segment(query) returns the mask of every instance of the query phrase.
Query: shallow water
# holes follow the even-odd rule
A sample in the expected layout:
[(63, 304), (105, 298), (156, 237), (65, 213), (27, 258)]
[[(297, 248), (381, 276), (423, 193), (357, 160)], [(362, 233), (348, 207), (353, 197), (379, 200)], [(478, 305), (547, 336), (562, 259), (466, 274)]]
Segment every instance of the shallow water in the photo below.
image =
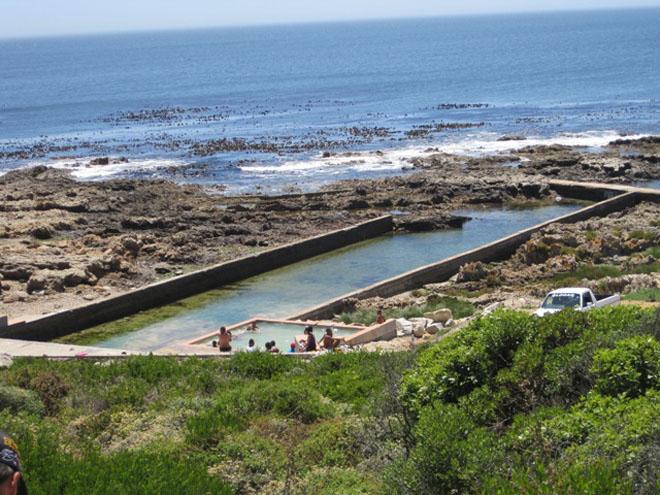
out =
[(523, 229), (578, 209), (576, 205), (556, 205), (526, 210), (514, 210), (502, 208), (478, 210), (465, 210), (456, 212), (473, 217), (460, 229), (420, 234), (388, 235), (339, 250), (254, 277), (228, 287), (220, 297), (205, 306), (146, 327), (137, 331), (110, 339), (99, 344), (103, 347), (142, 350), (154, 350), (176, 342), (189, 340), (210, 332), (222, 325), (228, 326), (258, 316), (283, 318), (349, 292), (476, 247)]
[[(248, 331), (245, 329), (240, 329), (232, 331), (232, 350), (245, 350), (250, 339), (254, 340), (256, 345), (259, 350), (264, 350), (266, 342), (275, 341), (278, 348), (281, 352), (285, 352), (289, 350), (290, 344), (303, 334), (304, 326), (270, 322), (259, 322), (257, 331)], [(356, 330), (342, 329), (333, 328), (333, 337), (345, 337), (354, 334)], [(318, 343), (320, 343), (327, 327), (314, 327), (314, 334)], [(206, 344), (211, 346), (210, 341)]]

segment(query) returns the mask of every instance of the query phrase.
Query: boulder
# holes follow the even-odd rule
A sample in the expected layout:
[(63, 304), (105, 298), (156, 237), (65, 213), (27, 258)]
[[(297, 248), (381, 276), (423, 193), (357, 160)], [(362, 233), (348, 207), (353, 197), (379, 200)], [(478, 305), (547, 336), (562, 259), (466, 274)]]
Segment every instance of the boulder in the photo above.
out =
[(417, 326), (413, 328), (413, 333), (416, 338), (422, 338), (426, 333), (426, 332), (425, 328)]
[(13, 363), (13, 359), (12, 358), (9, 354), (0, 354), (0, 368), (7, 368), (11, 367)]
[(457, 277), (456, 281), (459, 283), (483, 280), (488, 275), (488, 271), (482, 262), (475, 262), (473, 263), (467, 263), (460, 267)]
[(446, 308), (442, 308), (444, 309), (439, 309), (433, 312), (425, 313), (423, 317), (430, 319), (434, 323), (438, 323), (445, 324), (449, 320), (453, 319), (453, 315), (451, 310)]
[(369, 208), (369, 204), (367, 201), (360, 199), (352, 199), (345, 205), (345, 209), (350, 210), (365, 209)]
[(426, 333), (430, 335), (442, 335), (447, 332), (446, 331), (446, 330), (442, 324), (438, 323), (436, 323), (429, 325), (426, 329)]
[(26, 291), (30, 294), (46, 290), (53, 290), (59, 292), (63, 291), (65, 286), (64, 277), (64, 272), (62, 272), (51, 270), (42, 270), (32, 274), (27, 283)]
[(82, 284), (86, 284), (91, 285), (96, 283), (96, 277), (90, 273), (83, 270), (74, 268), (64, 272), (63, 277), (64, 285), (68, 287), (74, 287)]
[(413, 327), (413, 333), (416, 337), (421, 338), (426, 332), (426, 328), (431, 324), (433, 324), (433, 320), (425, 317), (419, 317), (417, 318), (411, 318), (410, 321)]
[(32, 229), (31, 233), (34, 238), (41, 240), (46, 240), (52, 238), (53, 234), (52, 230), (49, 226), (41, 225), (43, 226), (38, 226)]
[(397, 335), (402, 336), (409, 335), (413, 335), (413, 323), (403, 318), (398, 318), (400, 319), (395, 320), (396, 324)]

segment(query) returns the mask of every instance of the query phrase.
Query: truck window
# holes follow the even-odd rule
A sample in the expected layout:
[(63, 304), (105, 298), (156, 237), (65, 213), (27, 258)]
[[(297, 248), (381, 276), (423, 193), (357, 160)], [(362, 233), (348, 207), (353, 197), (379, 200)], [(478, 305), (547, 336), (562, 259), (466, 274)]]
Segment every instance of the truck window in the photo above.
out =
[(589, 303), (594, 304), (595, 304), (595, 300), (594, 302), (591, 293), (588, 292), (584, 294), (584, 296), (583, 307), (587, 307)]
[(578, 307), (580, 306), (580, 295), (576, 293), (573, 294), (569, 293), (558, 293), (548, 295), (542, 305), (542, 308), (547, 309), (559, 309), (559, 310), (567, 308)]

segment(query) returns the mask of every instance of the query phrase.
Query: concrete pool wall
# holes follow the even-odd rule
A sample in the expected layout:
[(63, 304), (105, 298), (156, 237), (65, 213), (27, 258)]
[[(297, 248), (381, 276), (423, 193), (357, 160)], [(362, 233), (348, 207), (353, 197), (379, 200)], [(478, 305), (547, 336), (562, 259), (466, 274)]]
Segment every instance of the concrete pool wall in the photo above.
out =
[(388, 215), (363, 222), (353, 226), (337, 230), (264, 251), (254, 255), (244, 257), (146, 286), (124, 294), (104, 299), (72, 309), (50, 314), (33, 320), (14, 322), (0, 329), (0, 337), (40, 341), (47, 341), (68, 335), (99, 324), (125, 317), (143, 310), (160, 306), (231, 283), (366, 240), (391, 232), (393, 228), (393, 218)]
[[(375, 297), (389, 297), (433, 283), (445, 281), (457, 273), (462, 265), (475, 261), (489, 262), (507, 258), (515, 250), (530, 239), (533, 234), (553, 223), (571, 223), (584, 220), (596, 216), (603, 216), (637, 204), (642, 200), (654, 199), (660, 201), (660, 192), (650, 197), (633, 192), (622, 192), (617, 190), (618, 195), (561, 217), (552, 219), (480, 247), (413, 270), (362, 289), (344, 295), (320, 305), (291, 316), (290, 319), (301, 320), (330, 318), (346, 309), (350, 301)], [(604, 192), (586, 189), (586, 195), (591, 197)]]

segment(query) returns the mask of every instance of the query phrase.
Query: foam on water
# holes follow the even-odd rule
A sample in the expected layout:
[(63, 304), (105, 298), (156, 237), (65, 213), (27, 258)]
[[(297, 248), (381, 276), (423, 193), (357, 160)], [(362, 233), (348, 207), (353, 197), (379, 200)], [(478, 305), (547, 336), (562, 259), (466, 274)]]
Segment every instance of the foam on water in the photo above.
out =
[(145, 158), (143, 159), (133, 159), (127, 162), (113, 163), (106, 165), (93, 165), (89, 163), (89, 158), (83, 161), (79, 160), (65, 159), (29, 162), (24, 168), (43, 165), (57, 169), (69, 170), (74, 178), (87, 181), (102, 180), (131, 175), (138, 173), (152, 173), (162, 169), (185, 166), (191, 162), (169, 158)]
[[(445, 153), (466, 156), (486, 156), (515, 151), (530, 146), (540, 146), (561, 145), (592, 149), (602, 148), (611, 142), (622, 137), (620, 133), (611, 130), (576, 133), (564, 133), (551, 137), (529, 137), (523, 140), (498, 141), (502, 134), (488, 133), (474, 134), (453, 142), (442, 141), (421, 146), (411, 146), (380, 151), (354, 152), (329, 156), (320, 155), (304, 160), (286, 161), (282, 163), (267, 163), (247, 164), (239, 167), (242, 172), (253, 174), (287, 174), (307, 176), (319, 173), (329, 174), (372, 172), (389, 172), (411, 168), (413, 159), (426, 157), (436, 153)], [(647, 136), (646, 134), (638, 134), (625, 137), (628, 139), (637, 139)]]

